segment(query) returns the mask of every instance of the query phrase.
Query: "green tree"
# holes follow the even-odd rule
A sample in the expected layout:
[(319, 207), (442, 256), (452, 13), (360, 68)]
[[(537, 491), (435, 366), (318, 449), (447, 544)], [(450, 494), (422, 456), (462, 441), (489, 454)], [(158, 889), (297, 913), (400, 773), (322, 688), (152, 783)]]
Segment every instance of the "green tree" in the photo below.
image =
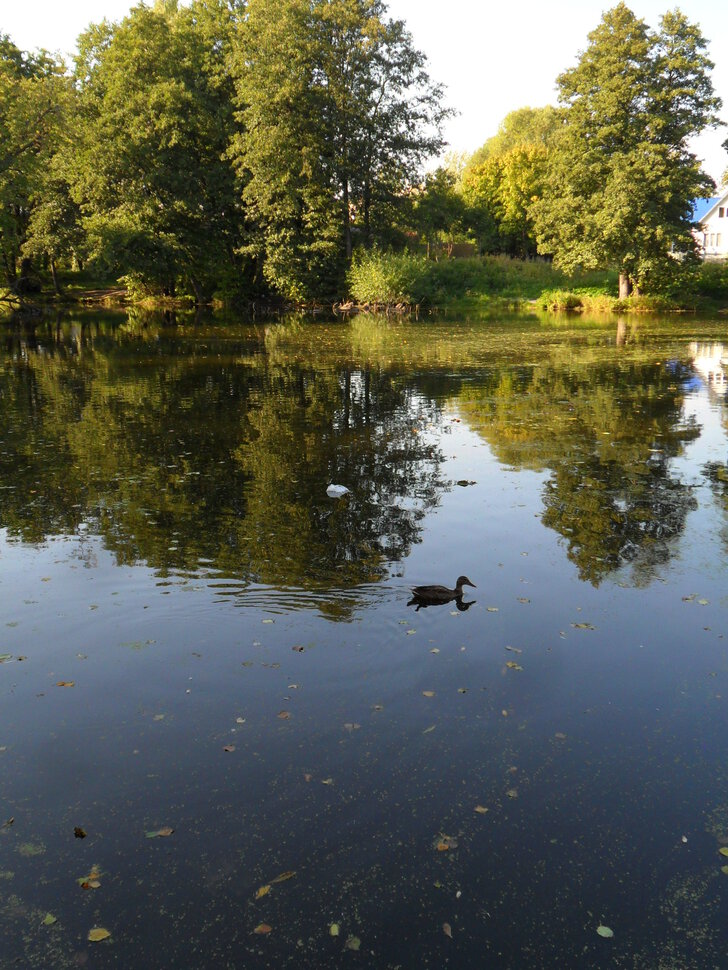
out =
[(694, 254), (695, 246), (691, 231), (691, 201), (710, 192), (712, 181), (701, 171), (699, 162), (690, 149), (689, 140), (707, 127), (718, 124), (719, 99), (714, 95), (710, 78), (711, 63), (705, 53), (706, 43), (699, 31), (678, 10), (663, 15), (659, 31), (653, 32), (622, 3), (605, 13), (599, 26), (589, 36), (589, 44), (576, 65), (558, 78), (562, 122), (553, 141), (544, 194), (532, 207), (540, 250), (551, 255), (567, 271), (579, 268), (616, 268), (620, 275), (620, 297), (645, 287), (657, 288), (667, 277), (674, 276)]
[(513, 149), (525, 145), (540, 145), (547, 146), (558, 128), (560, 121), (559, 111), (551, 105), (538, 108), (524, 107), (511, 112), (503, 119), (496, 134), (490, 138), (469, 157), (466, 167), (466, 172), (481, 165), (487, 160), (504, 155)]
[(429, 80), (423, 55), (416, 50), (402, 22), (385, 20), (385, 6), (378, 0), (282, 0), (274, 5), (265, 0), (250, 0), (240, 34), (236, 57), (237, 93), (243, 130), (234, 141), (233, 156), (245, 185), (243, 196), (258, 230), (245, 251), (263, 256), (266, 280), (285, 297), (300, 300), (337, 294), (355, 241), (370, 245), (377, 240), (379, 226), (393, 223), (397, 209), (407, 204), (406, 188), (417, 181), (421, 161), (441, 147), (439, 127), (445, 113), (440, 106), (441, 90)]
[(452, 171), (444, 167), (439, 167), (433, 172), (428, 174), (422, 187), (415, 200), (414, 209), (415, 225), (427, 244), (428, 256), (433, 245), (439, 240), (452, 241), (452, 235), (462, 230), (465, 214), (465, 206), (462, 195), (456, 190), (456, 176)]
[(22, 252), (40, 182), (58, 146), (71, 95), (70, 83), (64, 75), (64, 66), (42, 51), (35, 55), (22, 52), (4, 35), (0, 35), (0, 181), (0, 273), (3, 283), (14, 292), (21, 294), (31, 286), (30, 275), (31, 265), (29, 255)]
[(233, 130), (232, 81), (226, 67), (236, 23), (243, 6), (233, 0), (199, 0), (179, 9), (175, 0), (158, 0), (154, 7), (136, 6), (119, 25), (93, 25), (80, 39), (76, 75), (81, 95), (81, 112), (72, 191), (82, 207), (94, 254), (139, 285), (173, 295), (182, 287), (202, 302), (227, 279), (234, 281), (243, 273), (237, 251), (244, 226), (232, 165), (224, 156)]

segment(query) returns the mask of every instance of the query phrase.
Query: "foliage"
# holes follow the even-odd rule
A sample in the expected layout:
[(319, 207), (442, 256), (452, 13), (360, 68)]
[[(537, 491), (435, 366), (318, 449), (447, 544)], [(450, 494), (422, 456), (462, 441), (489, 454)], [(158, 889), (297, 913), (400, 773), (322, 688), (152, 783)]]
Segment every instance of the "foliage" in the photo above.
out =
[(232, 156), (245, 185), (243, 194), (256, 228), (243, 249), (263, 259), (266, 280), (288, 299), (301, 300), (336, 294), (356, 237), (368, 247), (378, 238), (380, 227), (395, 223), (397, 209), (407, 204), (406, 188), (417, 180), (421, 161), (441, 147), (439, 128), (445, 113), (440, 106), (441, 91), (427, 76), (424, 57), (414, 47), (401, 21), (385, 21), (385, 8), (381, 0), (282, 0), (274, 5), (264, 0), (250, 0), (235, 57), (238, 102), (243, 131), (233, 142)]
[(589, 45), (577, 64), (559, 77), (562, 123), (553, 139), (543, 197), (531, 206), (540, 250), (551, 254), (564, 269), (614, 267), (621, 273), (620, 296), (628, 295), (630, 287), (657, 289), (682, 271), (694, 256), (695, 247), (691, 231), (691, 201), (708, 193), (711, 184), (689, 146), (689, 139), (716, 122), (720, 101), (714, 96), (709, 74), (712, 64), (704, 53), (706, 44), (698, 29), (678, 11), (663, 15), (659, 32), (653, 33), (622, 2), (604, 14), (601, 24), (589, 35)]
[(22, 248), (27, 238), (29, 224), (41, 183), (55, 151), (66, 119), (69, 115), (69, 104), (72, 94), (68, 81), (63, 75), (63, 66), (43, 52), (33, 55), (23, 53), (4, 35), (0, 35), (0, 129), (2, 136), (0, 149), (0, 280), (14, 292), (24, 292), (30, 285), (30, 261), (22, 256)]
[(74, 198), (81, 204), (92, 250), (97, 258), (147, 287), (173, 295), (179, 287), (192, 290), (200, 302), (214, 291), (220, 267), (233, 264), (242, 273), (235, 251), (240, 242), (243, 223), (233, 169), (224, 156), (233, 129), (232, 82), (226, 66), (239, 9), (223, 0), (195, 0), (190, 6), (177, 8), (176, 2), (158, 3), (152, 8), (139, 5), (119, 24), (93, 26), (81, 37), (75, 75), (80, 88), (81, 108), (72, 176)]
[(462, 232), (465, 220), (465, 203), (463, 197), (456, 189), (456, 175), (452, 170), (444, 167), (438, 167), (435, 171), (427, 174), (423, 186), (417, 193), (414, 204), (414, 219), (417, 230), (426, 241), (428, 253), (435, 242), (444, 239), (451, 240), (454, 233)]
[(530, 209), (532, 203), (541, 195), (547, 160), (547, 148), (543, 145), (523, 143), (512, 147), (501, 154), (493, 155), (475, 167), (469, 167), (463, 175), (462, 192), (467, 211), (466, 219), (478, 239), (480, 248), (525, 258), (536, 254), (536, 243)]
[(468, 161), (465, 172), (478, 167), (488, 160), (505, 155), (513, 149), (525, 145), (548, 146), (560, 124), (560, 115), (552, 105), (539, 108), (524, 107), (511, 112), (501, 122), (497, 134), (488, 139), (483, 145), (472, 154)]

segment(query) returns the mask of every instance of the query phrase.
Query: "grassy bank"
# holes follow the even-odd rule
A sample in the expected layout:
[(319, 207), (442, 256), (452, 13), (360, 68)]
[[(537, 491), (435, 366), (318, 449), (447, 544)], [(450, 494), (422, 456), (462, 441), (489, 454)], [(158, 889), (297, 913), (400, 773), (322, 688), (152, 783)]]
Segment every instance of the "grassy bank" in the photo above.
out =
[(622, 312), (660, 312), (694, 310), (716, 311), (728, 307), (728, 263), (704, 263), (678, 287), (666, 293), (636, 296), (620, 301), (617, 297), (617, 274), (613, 270), (569, 275), (542, 260), (524, 261), (501, 256), (434, 261), (410, 253), (394, 254), (374, 251), (358, 254), (348, 276), (350, 296), (358, 304), (396, 304), (419, 305), (462, 313), (469, 313), (491, 309), (500, 304), (515, 306), (531, 304), (553, 311)]

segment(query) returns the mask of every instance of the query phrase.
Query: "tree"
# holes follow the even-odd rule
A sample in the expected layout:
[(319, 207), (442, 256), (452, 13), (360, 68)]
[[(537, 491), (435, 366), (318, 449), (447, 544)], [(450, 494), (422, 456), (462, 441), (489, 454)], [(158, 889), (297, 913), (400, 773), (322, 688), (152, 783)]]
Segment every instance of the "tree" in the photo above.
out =
[(0, 35), (0, 129), (2, 136), (0, 147), (0, 276), (7, 287), (20, 294), (30, 286), (30, 255), (22, 253), (39, 184), (58, 146), (72, 93), (68, 79), (64, 75), (64, 66), (42, 51), (36, 54), (23, 53), (4, 35)]
[(180, 287), (193, 292), (197, 301), (204, 302), (226, 277), (241, 277), (242, 269), (236, 251), (242, 239), (243, 217), (232, 166), (225, 154), (233, 131), (232, 80), (226, 68), (235, 26), (243, 7), (235, 0), (197, 0), (179, 9), (175, 0), (158, 0), (152, 9), (140, 4), (118, 25), (103, 24), (91, 27), (81, 38), (75, 76), (80, 89), (81, 111), (73, 177), (73, 193), (81, 207), (95, 255), (142, 286), (173, 295)]
[(240, 33), (236, 58), (237, 92), (242, 131), (235, 140), (232, 153), (244, 184), (243, 196), (258, 230), (244, 250), (263, 257), (267, 281), (285, 297), (302, 300), (336, 294), (356, 240), (370, 246), (376, 240), (380, 221), (390, 224), (400, 206), (406, 205), (406, 189), (417, 181), (422, 160), (442, 147), (439, 128), (446, 112), (440, 107), (441, 89), (429, 80), (423, 55), (416, 50), (401, 21), (386, 21), (382, 0), (282, 0), (274, 5), (264, 0), (250, 0)]
[(656, 287), (667, 277), (674, 275), (695, 253), (691, 219), (691, 200), (709, 193), (712, 185), (689, 146), (689, 140), (707, 127), (718, 125), (719, 99), (714, 95), (710, 78), (712, 64), (705, 54), (706, 41), (678, 10), (662, 16), (659, 32), (652, 32), (622, 2), (603, 15), (577, 65), (558, 77), (562, 122), (554, 138), (543, 197), (532, 206), (540, 251), (553, 254), (556, 263), (567, 269), (616, 267), (620, 275), (620, 297), (649, 286)]
[(438, 167), (435, 171), (427, 175), (423, 186), (416, 198), (414, 208), (415, 224), (426, 241), (429, 256), (433, 244), (442, 237), (451, 237), (453, 233), (462, 228), (465, 212), (465, 205), (461, 194), (456, 191), (456, 178), (453, 172), (443, 167)]
[(468, 160), (466, 171), (478, 167), (488, 160), (507, 154), (510, 150), (525, 145), (538, 145), (547, 146), (558, 128), (560, 121), (559, 111), (551, 105), (538, 108), (524, 107), (510, 112), (499, 125), (498, 132), (477, 149)]

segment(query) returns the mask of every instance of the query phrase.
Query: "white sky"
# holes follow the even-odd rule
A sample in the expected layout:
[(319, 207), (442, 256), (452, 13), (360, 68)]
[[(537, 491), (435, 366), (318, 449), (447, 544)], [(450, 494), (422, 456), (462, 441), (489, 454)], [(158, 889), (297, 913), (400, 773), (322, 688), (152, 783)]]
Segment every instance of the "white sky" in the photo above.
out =
[[(447, 86), (447, 103), (459, 111), (459, 116), (447, 124), (446, 135), (453, 151), (472, 151), (493, 135), (504, 116), (515, 108), (555, 103), (555, 77), (574, 62), (587, 43), (587, 34), (599, 23), (603, 10), (615, 5), (618, 0), (514, 0), (495, 3), (484, 0), (388, 0), (390, 16), (405, 20), (417, 46), (428, 56), (431, 76)], [(76, 37), (90, 22), (121, 19), (132, 5), (128, 0), (4, 0), (0, 27), (22, 50), (41, 48), (68, 53), (74, 50)], [(714, 62), (713, 85), (724, 102), (722, 117), (728, 122), (728, 4), (723, 0), (684, 0), (679, 6), (692, 22), (697, 22), (709, 43), (709, 53)], [(704, 134), (694, 146), (709, 173), (717, 180), (728, 166), (728, 156), (720, 144), (728, 135), (728, 127)], [(627, 0), (628, 6), (655, 29), (662, 13), (675, 7), (676, 0)]]

